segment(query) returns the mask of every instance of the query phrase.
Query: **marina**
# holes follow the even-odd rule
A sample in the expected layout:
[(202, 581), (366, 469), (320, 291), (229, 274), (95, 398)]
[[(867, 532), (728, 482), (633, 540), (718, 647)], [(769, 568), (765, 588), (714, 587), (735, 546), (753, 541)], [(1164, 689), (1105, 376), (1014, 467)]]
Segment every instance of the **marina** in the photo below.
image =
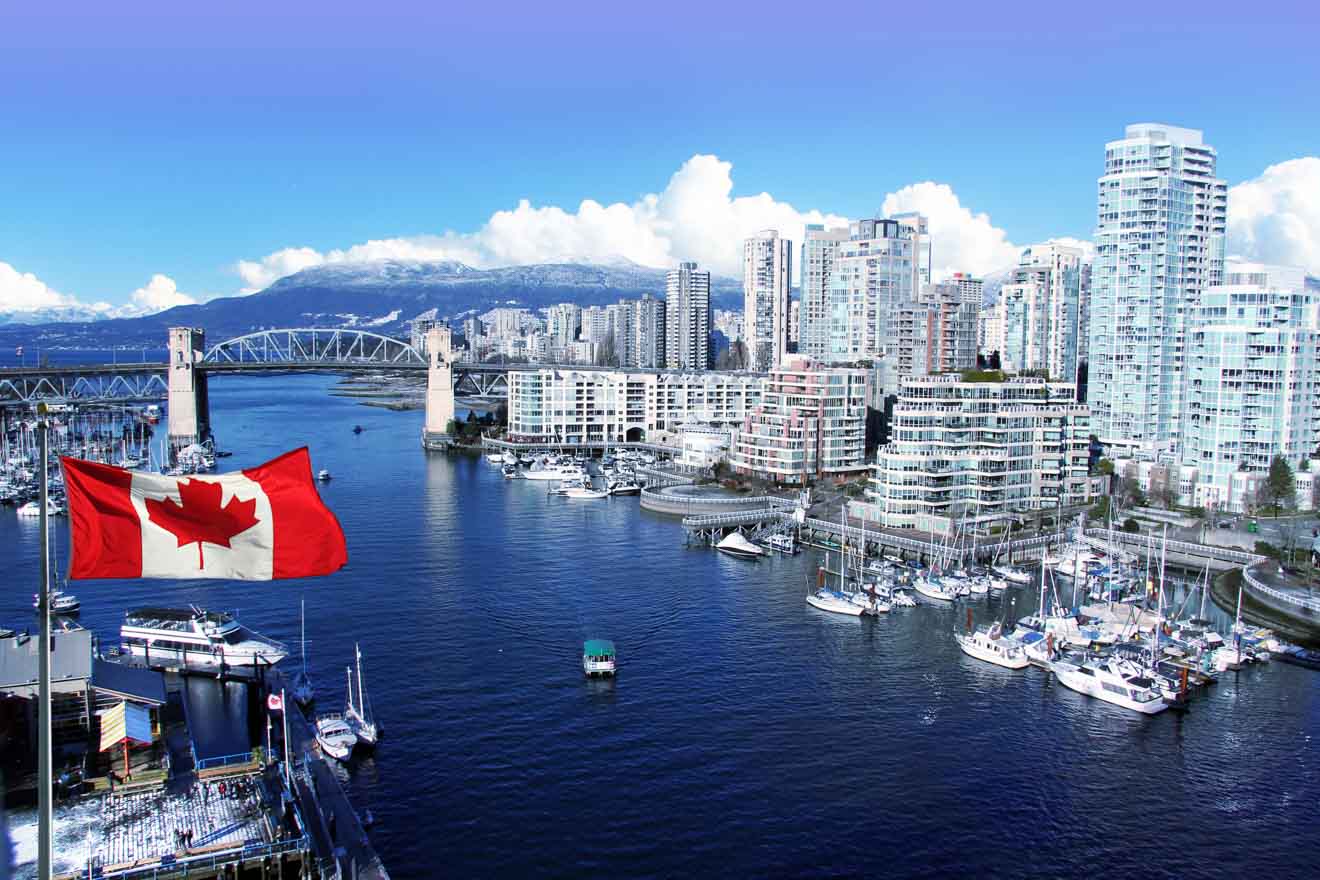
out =
[[(793, 864), (833, 864), (856, 872), (995, 871), (988, 857), (952, 851), (984, 834), (1010, 837), (1024, 827), (1064, 827), (1084, 817), (1132, 840), (1113, 867), (1132, 871), (1165, 850), (1140, 830), (1174, 800), (1193, 823), (1182, 865), (1188, 871), (1290, 870), (1307, 857), (1302, 817), (1270, 806), (1313, 790), (1317, 782), (1305, 743), (1270, 731), (1303, 729), (1313, 708), (1316, 674), (1306, 667), (1260, 660), (1220, 673), (1179, 657), (1163, 661), (1189, 670), (1190, 710), (1151, 717), (1075, 692), (1038, 664), (1011, 670), (964, 653), (953, 634), (994, 624), (1039, 616), (1039, 554), (1025, 584), (929, 603), (858, 615), (820, 612), (803, 601), (824, 566), (831, 589), (839, 586), (839, 550), (768, 553), (753, 563), (685, 542), (683, 520), (613, 500), (578, 505), (547, 496), (538, 481), (506, 480), (499, 465), (461, 456), (418, 456), (403, 413), (371, 413), (320, 397), (320, 376), (296, 377), (302, 396), (275, 402), (260, 396), (260, 381), (232, 379), (212, 389), (215, 417), (269, 420), (235, 456), (235, 467), (263, 460), (285, 442), (278, 427), (329, 408), (323, 435), (309, 438), (336, 478), (322, 490), (349, 532), (354, 563), (339, 575), (301, 590), (246, 584), (100, 582), (78, 586), (82, 622), (114, 645), (128, 608), (236, 608), (240, 625), (290, 648), (265, 681), (266, 691), (291, 689), (288, 678), (302, 668), (300, 600), (306, 596), (306, 663), (319, 711), (341, 712), (349, 681), (390, 729), (373, 750), (354, 748), (346, 761), (316, 758), (311, 725), (296, 708), (288, 714), (298, 802), (318, 805), (304, 816), (308, 851), (315, 859), (334, 831), (341, 843), (368, 836), (395, 876), (427, 876), (439, 861), (459, 873), (534, 873), (542, 858), (569, 859), (570, 817), (614, 829), (595, 843), (603, 864), (620, 873), (638, 857), (665, 872), (698, 872), (710, 846), (735, 873), (774, 873), (784, 865), (757, 851), (754, 842), (775, 834)], [(977, 785), (932, 780), (1017, 778), (1044, 763), (1041, 797), (1010, 818), (994, 812)], [(603, 632), (626, 651), (626, 669), (616, 681), (583, 675), (584, 641)], [(1055, 830), (1033, 845), (1044, 873), (1084, 872), (1069, 832)], [(804, 815), (836, 814), (843, 803), (844, 843), (826, 850), (794, 829)], [(873, 552), (851, 563), (845, 582), (898, 586), (899, 564)], [(1097, 765), (1149, 779), (1159, 798), (1129, 793), (1120, 805), (1111, 786), (1085, 770)], [(1166, 605), (1186, 604), (1181, 618), (1200, 617), (1199, 570), (1171, 576)], [(255, 744), (264, 745), (263, 712), (250, 696), (228, 705), (225, 716)], [(1248, 859), (1230, 839), (1268, 817), (1280, 846)], [(0, 522), (22, 565), (35, 564), (34, 530), (12, 515)], [(863, 844), (883, 828), (907, 841), (944, 840), (939, 850), (921, 842), (904, 853)], [(1235, 614), (1209, 603), (1205, 630), (1231, 636)], [(30, 616), (30, 590), (0, 608), (10, 627)], [(31, 839), (31, 818), (19, 808), (9, 819), (18, 840)], [(414, 633), (445, 632), (445, 639), (399, 637), (402, 608)], [(1115, 625), (1149, 620), (1118, 601)], [(1230, 783), (1207, 769), (1228, 763), (1241, 768)], [(647, 831), (659, 815), (670, 829), (662, 842)], [(219, 742), (198, 751), (201, 762), (231, 747)], [(509, 822), (519, 826), (523, 846), (507, 847)], [(641, 794), (584, 798), (604, 787)], [(1069, 605), (1073, 584), (1060, 579), (1054, 588)], [(363, 686), (357, 683), (355, 640), (363, 652)], [(904, 564), (909, 581), (932, 573)], [(1078, 601), (1098, 615), (1108, 602)], [(376, 819), (367, 833), (356, 816)]]

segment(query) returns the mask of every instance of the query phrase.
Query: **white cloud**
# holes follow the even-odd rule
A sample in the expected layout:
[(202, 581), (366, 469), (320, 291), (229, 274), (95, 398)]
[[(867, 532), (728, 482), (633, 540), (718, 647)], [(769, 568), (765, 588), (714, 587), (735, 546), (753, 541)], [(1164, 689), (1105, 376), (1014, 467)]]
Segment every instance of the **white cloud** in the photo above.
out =
[(64, 307), (76, 305), (74, 298), (55, 291), (31, 273), (20, 273), (14, 266), (0, 260), (0, 311), (34, 311), (40, 309)]
[(962, 271), (977, 276), (1016, 265), (1022, 248), (1010, 242), (1005, 231), (993, 225), (986, 213), (975, 214), (963, 205), (949, 185), (928, 181), (910, 185), (886, 196), (881, 207), (881, 213), (886, 216), (915, 211), (927, 216), (932, 244), (932, 280), (939, 280), (956, 271)]
[(286, 248), (255, 261), (240, 261), (236, 267), (247, 294), (264, 288), (278, 278), (321, 263), (354, 262), (379, 259), (454, 260), (479, 268), (549, 262), (609, 262), (623, 259), (645, 266), (664, 268), (683, 260), (694, 260), (718, 274), (741, 275), (741, 240), (762, 229), (773, 228), (789, 239), (800, 243), (805, 224), (845, 225), (848, 219), (816, 210), (802, 211), (765, 193), (733, 198), (732, 164), (700, 153), (684, 163), (660, 193), (648, 193), (630, 204), (583, 200), (574, 212), (555, 206), (535, 206), (523, 199), (514, 209), (498, 211), (476, 232), (374, 240), (345, 249), (322, 253), (310, 248)]
[(1302, 157), (1267, 167), (1261, 176), (1230, 188), (1228, 195), (1228, 253), (1266, 263), (1299, 266), (1316, 275), (1320, 275), (1320, 157)]
[(135, 314), (144, 315), (162, 311), (180, 305), (194, 304), (196, 300), (192, 297), (179, 291), (176, 283), (172, 278), (159, 273), (153, 275), (147, 285), (133, 292), (129, 306)]

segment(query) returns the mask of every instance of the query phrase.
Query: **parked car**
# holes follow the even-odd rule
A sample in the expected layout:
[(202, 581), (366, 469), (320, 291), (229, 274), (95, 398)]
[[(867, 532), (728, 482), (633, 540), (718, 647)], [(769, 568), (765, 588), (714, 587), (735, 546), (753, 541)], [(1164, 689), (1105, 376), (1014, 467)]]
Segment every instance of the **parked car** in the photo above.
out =
[(1226, 519), (1222, 519), (1217, 522), (1217, 527), (1223, 529), (1231, 528), (1233, 524), (1232, 520)]

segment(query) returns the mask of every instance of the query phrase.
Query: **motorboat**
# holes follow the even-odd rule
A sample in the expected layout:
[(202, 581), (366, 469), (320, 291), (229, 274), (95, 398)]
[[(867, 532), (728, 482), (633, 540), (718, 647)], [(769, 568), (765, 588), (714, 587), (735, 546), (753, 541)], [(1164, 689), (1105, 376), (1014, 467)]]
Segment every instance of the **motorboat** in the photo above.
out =
[(494, 464), (504, 464), (507, 460), (504, 454), (497, 452), (489, 453), (485, 456), (488, 462)]
[(317, 477), (319, 481), (326, 482), (330, 481), (332, 477), (330, 471), (326, 469), (321, 469), (318, 473)]
[[(41, 516), (41, 506), (38, 500), (27, 501), (16, 510), (18, 516), (35, 518)], [(46, 511), (48, 516), (56, 516), (64, 513), (64, 508), (57, 502), (53, 499), (48, 498)]]
[(360, 742), (369, 747), (374, 747), (381, 731), (380, 725), (374, 718), (364, 689), (362, 673), (362, 655), (359, 645), (355, 644), (355, 653), (357, 688), (356, 701), (354, 701), (353, 670), (348, 668), (348, 689), (344, 717)]
[(955, 633), (954, 637), (963, 653), (977, 659), (1011, 669), (1022, 669), (1029, 665), (1030, 661), (1024, 647), (1021, 643), (1003, 636), (1002, 628), (998, 623), (985, 630), (977, 630), (971, 633)]
[(523, 477), (528, 480), (551, 481), (559, 482), (585, 479), (587, 475), (584, 469), (574, 464), (546, 464), (544, 465), (534, 465), (523, 472)]
[(142, 658), (148, 666), (164, 666), (211, 671), (228, 668), (268, 666), (276, 664), (289, 654), (286, 646), (242, 626), (231, 613), (206, 611), (194, 605), (186, 609), (146, 607), (128, 611), (121, 627), (121, 649), (123, 653)]
[(628, 479), (612, 481), (610, 484), (609, 491), (611, 495), (641, 495), (642, 486), (632, 478)]
[(583, 649), (583, 664), (584, 674), (588, 677), (611, 677), (615, 675), (617, 668), (617, 663), (615, 647), (612, 641), (601, 639), (589, 639), (584, 642)]
[[(49, 598), (49, 611), (55, 614), (70, 615), (77, 614), (82, 604), (76, 595), (55, 589), (50, 591)], [(40, 606), (40, 597), (37, 593), (34, 597), (34, 609)]]
[(570, 498), (595, 500), (607, 498), (612, 494), (609, 489), (594, 489), (585, 481), (568, 482), (561, 484), (561, 491), (556, 493)]
[(1058, 681), (1069, 689), (1142, 714), (1155, 714), (1168, 708), (1161, 691), (1154, 680), (1141, 675), (1126, 674), (1110, 662), (1090, 663), (1077, 663), (1057, 659), (1050, 667)]
[(358, 740), (357, 735), (343, 715), (336, 713), (327, 713), (317, 717), (315, 722), (316, 740), (324, 754), (342, 762), (349, 759)]
[(716, 549), (729, 555), (741, 558), (756, 558), (766, 554), (766, 550), (750, 541), (738, 531), (733, 531), (716, 544)]
[(520, 475), (518, 467), (514, 464), (504, 464), (501, 469), (502, 471), (502, 475), (507, 479), (517, 479)]
[(852, 601), (844, 594), (838, 591), (821, 588), (807, 595), (806, 600), (809, 605), (823, 611), (853, 616), (862, 616), (866, 611), (865, 607)]
[(794, 555), (798, 553), (800, 549), (798, 544), (792, 535), (788, 534), (780, 533), (768, 536), (762, 540), (762, 544), (765, 548), (789, 555)]

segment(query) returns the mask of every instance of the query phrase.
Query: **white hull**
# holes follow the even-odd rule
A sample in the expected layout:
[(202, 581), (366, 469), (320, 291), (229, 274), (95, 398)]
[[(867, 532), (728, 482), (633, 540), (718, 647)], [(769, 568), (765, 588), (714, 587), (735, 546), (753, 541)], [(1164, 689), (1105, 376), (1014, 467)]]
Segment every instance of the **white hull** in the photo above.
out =
[(523, 479), (538, 481), (562, 481), (585, 478), (586, 474), (579, 468), (568, 468), (564, 469), (552, 468), (543, 470), (527, 470), (523, 472)]
[(865, 610), (862, 606), (852, 602), (840, 595), (829, 593), (814, 593), (807, 596), (806, 600), (809, 605), (823, 611), (853, 616), (861, 616)]
[(123, 644), (121, 650), (125, 653), (147, 659), (153, 664), (163, 661), (174, 661), (188, 668), (208, 669), (233, 668), (252, 667), (256, 664), (273, 666), (285, 657), (286, 653), (278, 652), (251, 653), (226, 650), (219, 653), (208, 647), (202, 647), (183, 649), (153, 645), (148, 648), (137, 644)]
[(1004, 639), (990, 639), (985, 633), (977, 633), (973, 635), (955, 634), (955, 638), (961, 650), (970, 657), (1010, 669), (1022, 669), (1029, 665), (1030, 661), (1020, 645), (1016, 645)]
[[(1073, 664), (1056, 662), (1051, 667), (1059, 683), (1077, 692), (1129, 710), (1148, 715), (1164, 711), (1168, 706), (1158, 693), (1133, 688), (1119, 676), (1099, 670), (1089, 674)], [(1151, 699), (1140, 699), (1130, 696), (1134, 690), (1152, 694)], [(1106, 682), (1110, 684), (1109, 688), (1105, 687)]]
[(936, 601), (950, 603), (958, 598), (957, 593), (937, 584), (932, 583), (923, 578), (918, 578), (913, 586), (916, 592), (926, 598)]
[(315, 722), (316, 739), (323, 753), (339, 761), (348, 761), (358, 740), (356, 736), (343, 718), (336, 716), (324, 716)]
[(573, 487), (564, 490), (560, 493), (565, 497), (579, 499), (593, 500), (607, 498), (611, 493), (607, 490), (599, 490), (587, 489), (579, 487)]

